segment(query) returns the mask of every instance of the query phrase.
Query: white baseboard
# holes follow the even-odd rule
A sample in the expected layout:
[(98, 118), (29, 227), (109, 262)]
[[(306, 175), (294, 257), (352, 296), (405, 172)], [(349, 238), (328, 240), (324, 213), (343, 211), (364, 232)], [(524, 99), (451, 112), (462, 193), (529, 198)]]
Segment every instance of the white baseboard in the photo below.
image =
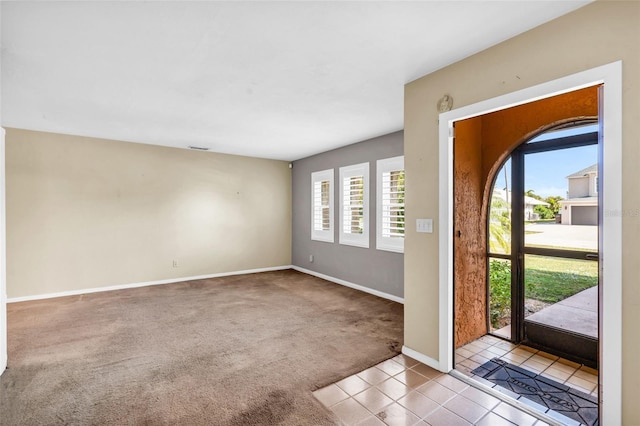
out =
[(44, 294), (29, 296), (10, 298), (7, 299), (7, 303), (12, 303), (37, 300), (93, 293), (100, 292), (135, 288), (148, 286), (169, 284), (186, 281), (205, 279), (229, 276), (282, 270), (291, 269), (291, 265), (280, 266), (254, 269), (248, 270), (227, 272), (188, 277), (174, 278), (169, 279), (145, 282), (110, 286), (84, 289)]
[(380, 297), (386, 299), (391, 300), (398, 303), (404, 304), (404, 299), (400, 297), (396, 296), (383, 292), (350, 282), (310, 270), (293, 265), (291, 268), (297, 271), (310, 275), (345, 286)]
[(408, 346), (403, 346), (402, 351), (403, 354), (408, 356), (439, 371), (447, 373), (449, 371), (445, 371), (440, 367), (440, 362), (419, 352), (407, 347)]

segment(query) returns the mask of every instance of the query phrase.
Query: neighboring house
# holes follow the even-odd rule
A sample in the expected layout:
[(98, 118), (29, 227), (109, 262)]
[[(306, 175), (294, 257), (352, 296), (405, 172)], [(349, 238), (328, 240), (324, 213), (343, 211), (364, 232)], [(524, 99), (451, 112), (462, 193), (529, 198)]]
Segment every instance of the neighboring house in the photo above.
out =
[[(524, 208), (524, 217), (526, 221), (531, 221), (540, 219), (538, 213), (534, 212), (534, 207), (537, 205), (550, 206), (550, 204), (541, 200), (531, 197), (525, 195), (524, 198), (525, 207)], [(512, 199), (511, 191), (508, 192), (508, 200), (507, 197), (507, 191), (500, 189), (494, 189), (493, 196), (510, 203)]]
[(561, 223), (569, 225), (598, 225), (598, 165), (595, 164), (591, 166), (567, 176), (568, 184), (568, 188), (567, 199), (559, 202), (561, 209)]

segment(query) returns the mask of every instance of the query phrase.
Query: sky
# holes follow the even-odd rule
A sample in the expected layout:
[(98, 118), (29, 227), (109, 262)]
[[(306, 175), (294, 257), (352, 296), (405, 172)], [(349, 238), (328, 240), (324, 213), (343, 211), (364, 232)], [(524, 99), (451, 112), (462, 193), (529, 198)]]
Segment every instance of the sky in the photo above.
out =
[[(566, 198), (568, 187), (566, 176), (597, 163), (597, 144), (582, 147), (525, 155), (525, 190), (533, 190), (536, 194), (545, 198), (549, 196), (559, 196)], [(532, 141), (549, 139), (553, 137), (566, 136), (582, 133), (597, 131), (597, 124), (577, 129), (571, 129), (555, 132), (551, 135), (545, 133)], [(496, 181), (496, 187), (505, 188), (505, 173), (502, 169), (498, 174)], [(511, 175), (510, 160), (505, 165), (510, 190), (511, 188)]]

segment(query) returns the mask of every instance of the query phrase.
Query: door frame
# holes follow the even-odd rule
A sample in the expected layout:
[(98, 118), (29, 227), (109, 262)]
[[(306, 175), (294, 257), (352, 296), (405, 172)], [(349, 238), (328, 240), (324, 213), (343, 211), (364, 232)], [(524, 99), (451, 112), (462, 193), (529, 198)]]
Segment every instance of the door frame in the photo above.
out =
[(7, 366), (8, 358), (7, 321), (6, 306), (7, 302), (6, 281), (6, 231), (5, 186), (5, 129), (0, 127), (0, 375), (4, 372)]
[[(551, 256), (558, 258), (596, 262), (600, 260), (600, 248), (595, 254), (598, 258), (588, 257), (594, 254), (576, 248), (568, 249), (538, 248), (534, 246), (527, 246), (525, 236), (525, 224), (524, 203), (526, 183), (526, 155), (554, 152), (581, 147), (596, 147), (596, 163), (600, 164), (602, 138), (599, 131), (593, 132), (529, 144), (530, 139), (523, 142), (515, 148), (509, 157), (511, 161), (512, 203), (512, 254), (510, 258), (512, 265), (512, 271), (521, 271), (512, 275), (512, 297), (511, 338), (513, 343), (522, 343), (528, 346), (546, 351), (572, 361), (581, 363), (593, 368), (597, 368), (599, 351), (598, 338), (594, 338), (551, 326), (527, 321), (524, 304), (525, 296), (526, 255)], [(599, 202), (603, 191), (598, 192)], [(599, 126), (599, 120), (591, 124)], [(598, 283), (600, 273), (598, 262)], [(598, 217), (598, 223), (602, 220)], [(542, 132), (546, 132), (554, 128)]]
[(606, 141), (603, 145), (602, 166), (602, 208), (605, 213), (602, 218), (602, 238), (601, 253), (607, 253), (601, 264), (601, 313), (599, 321), (600, 382), (600, 422), (606, 424), (619, 424), (621, 420), (622, 378), (622, 316), (621, 312), (622, 302), (622, 222), (619, 216), (622, 209), (622, 62), (618, 61), (544, 83), (446, 112), (439, 115), (439, 346), (439, 369), (446, 373), (453, 369), (454, 352), (453, 337), (453, 222), (453, 127), (455, 122), (600, 84), (604, 84), (604, 95), (601, 100), (603, 113), (601, 117)]

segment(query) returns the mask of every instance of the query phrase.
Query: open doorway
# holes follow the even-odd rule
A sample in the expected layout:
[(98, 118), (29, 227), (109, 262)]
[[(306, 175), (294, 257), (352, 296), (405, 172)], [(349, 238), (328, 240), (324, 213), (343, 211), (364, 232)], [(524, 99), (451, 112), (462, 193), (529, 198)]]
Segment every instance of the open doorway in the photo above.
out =
[[(604, 83), (600, 115), (606, 142), (602, 147), (602, 172), (599, 178), (599, 186), (605, 194), (599, 207), (603, 211), (599, 247), (608, 254), (599, 261), (599, 274), (601, 278), (600, 292), (599, 335), (599, 422), (607, 424), (619, 424), (621, 420), (622, 373), (621, 368), (622, 340), (621, 328), (622, 322), (621, 312), (622, 300), (621, 286), (622, 228), (618, 213), (622, 210), (621, 190), (622, 186), (621, 164), (622, 158), (622, 63), (618, 61), (500, 96), (461, 107), (440, 115), (439, 134), (439, 184), (441, 201), (439, 208), (439, 325), (439, 354), (437, 364), (441, 371), (452, 371), (454, 364), (454, 347), (459, 344), (459, 332), (457, 322), (459, 313), (455, 309), (454, 297), (458, 297), (458, 289), (454, 289), (454, 244), (458, 233), (454, 226), (454, 146), (453, 141), (459, 134), (458, 124), (468, 119), (519, 106), (557, 95)], [(477, 302), (471, 297), (466, 300), (473, 305)], [(478, 311), (486, 321), (487, 312)], [(476, 215), (481, 215), (484, 210), (475, 210)], [(470, 186), (474, 191), (479, 183)], [(474, 274), (468, 274), (469, 279), (474, 279)], [(480, 305), (485, 306), (486, 298)]]
[(507, 159), (493, 178), (487, 218), (487, 232), (489, 333), (517, 343), (521, 343), (593, 368), (598, 366), (598, 287), (599, 279), (598, 214), (599, 196), (603, 193), (599, 189), (598, 124), (596, 119), (582, 119), (549, 128), (518, 146)]
[[(454, 345), (456, 366), (473, 377), (477, 376), (535, 404), (545, 413), (556, 413), (589, 425), (598, 419), (598, 364), (599, 352), (598, 318), (599, 294), (598, 199), (599, 129), (599, 84), (455, 122), (453, 142), (453, 236)], [(570, 375), (589, 374), (592, 381), (579, 386), (568, 380), (554, 380), (546, 373), (558, 371), (558, 379), (563, 362), (577, 362)], [(586, 198), (570, 205), (569, 189), (583, 185), (582, 179), (569, 177), (579, 174), (586, 178), (587, 192), (570, 198)], [(578, 207), (563, 223), (561, 208)], [(578, 222), (589, 223), (584, 235), (577, 236)], [(592, 319), (589, 327), (584, 319), (575, 317), (577, 311)], [(596, 200), (594, 206), (584, 204), (587, 198)], [(503, 338), (506, 345), (499, 346), (495, 336)], [(577, 184), (568, 189), (567, 182), (573, 179)]]
[[(509, 268), (515, 272), (524, 272), (516, 262), (524, 246), (524, 221), (535, 213), (532, 207), (533, 197), (525, 198), (524, 165), (525, 157), (534, 158), (541, 150), (557, 151), (550, 146), (570, 148), (578, 142), (575, 137), (558, 143), (558, 138), (551, 142), (537, 140), (548, 134), (547, 130), (598, 121), (598, 86), (593, 86), (455, 122), (455, 135), (453, 145), (453, 233), (454, 346), (459, 347), (488, 333), (492, 322), (489, 306), (489, 254), (497, 258), (510, 259), (513, 264)], [(509, 192), (501, 194), (506, 203), (508, 198), (507, 229), (501, 234), (503, 247), (501, 252), (490, 236), (497, 237), (492, 224), (491, 211), (495, 183), (503, 179), (505, 171), (510, 174), (502, 184)], [(521, 303), (508, 297), (508, 314), (518, 310)], [(558, 172), (551, 169), (544, 171), (544, 160), (542, 171), (550, 175)], [(518, 161), (517, 167), (512, 167), (514, 159)]]

